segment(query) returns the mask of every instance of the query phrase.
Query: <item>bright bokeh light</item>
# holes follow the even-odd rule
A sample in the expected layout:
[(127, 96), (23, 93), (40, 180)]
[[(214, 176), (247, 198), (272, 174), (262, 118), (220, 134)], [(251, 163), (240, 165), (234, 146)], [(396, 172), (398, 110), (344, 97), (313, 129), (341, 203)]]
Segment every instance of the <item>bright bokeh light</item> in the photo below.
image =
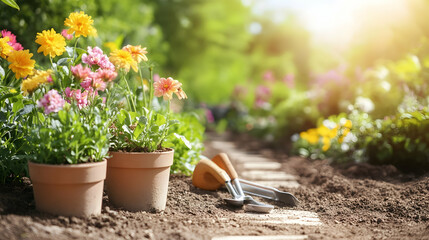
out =
[(347, 48), (354, 39), (358, 38), (363, 34), (370, 34), (373, 32), (387, 31), (397, 23), (404, 22), (411, 22), (412, 18), (406, 5), (406, 0), (306, 0), (302, 1), (292, 0), (265, 0), (254, 2), (254, 11), (258, 14), (263, 14), (269, 11), (274, 21), (281, 21), (287, 18), (291, 14), (295, 15), (313, 36), (313, 40), (323, 44), (328, 44), (339, 49)]

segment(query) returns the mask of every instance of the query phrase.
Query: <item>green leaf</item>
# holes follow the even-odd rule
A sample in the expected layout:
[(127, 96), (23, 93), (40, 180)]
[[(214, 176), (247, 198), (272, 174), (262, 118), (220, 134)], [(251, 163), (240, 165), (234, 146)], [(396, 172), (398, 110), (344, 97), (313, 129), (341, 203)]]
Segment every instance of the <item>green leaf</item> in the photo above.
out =
[(0, 80), (3, 80), (4, 76), (5, 78), (5, 73), (4, 69), (0, 66)]
[(178, 133), (174, 133), (174, 136), (181, 140), (190, 150), (192, 148), (192, 144), (189, 142), (185, 136), (177, 134)]
[(144, 128), (143, 124), (138, 124), (134, 130), (133, 135), (134, 138), (137, 139), (143, 131), (144, 129)]
[(20, 10), (19, 6), (17, 4), (14, 0), (2, 0), (2, 2), (3, 2), (7, 5), (18, 10)]
[(21, 116), (25, 115), (29, 113), (33, 110), (34, 106), (33, 104), (29, 105), (26, 105), (21, 109), (17, 112), (17, 115)]
[(143, 116), (141, 116), (138, 121), (140, 121), (138, 122), (144, 125), (147, 125), (148, 121), (147, 117)]
[(66, 124), (67, 116), (67, 115), (66, 111), (62, 110), (58, 112), (58, 115), (60, 120), (62, 124)]

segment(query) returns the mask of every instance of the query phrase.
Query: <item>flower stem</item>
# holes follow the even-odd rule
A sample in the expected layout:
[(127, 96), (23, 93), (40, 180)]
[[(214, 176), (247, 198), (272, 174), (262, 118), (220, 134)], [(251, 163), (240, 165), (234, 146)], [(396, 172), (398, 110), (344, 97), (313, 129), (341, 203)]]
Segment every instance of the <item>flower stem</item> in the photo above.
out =
[(143, 104), (146, 109), (147, 107), (146, 98), (146, 94), (144, 88), (144, 81), (142, 77), (141, 69), (139, 66), (139, 74), (141, 81), (142, 86), (143, 102), (145, 104)]
[(76, 37), (75, 46), (74, 44), (73, 54), (72, 59), (73, 57), (73, 63), (75, 59), (77, 45), (80, 38), (79, 36), (77, 39)]
[(132, 109), (132, 111), (136, 112), (136, 107), (133, 95), (133, 93), (132, 93), (127, 80), (126, 79), (124, 75), (123, 78), (125, 82), (130, 95), (129, 98), (130, 96), (130, 101)]
[(149, 106), (147, 107), (151, 108), (152, 104), (153, 94), (153, 67), (149, 67), (149, 73), (150, 77), (149, 84)]

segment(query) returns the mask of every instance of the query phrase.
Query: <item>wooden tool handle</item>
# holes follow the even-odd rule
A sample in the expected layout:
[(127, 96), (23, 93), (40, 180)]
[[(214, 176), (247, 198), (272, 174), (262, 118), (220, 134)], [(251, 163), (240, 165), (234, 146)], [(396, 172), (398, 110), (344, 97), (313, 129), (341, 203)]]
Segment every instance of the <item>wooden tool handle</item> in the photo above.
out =
[(196, 166), (192, 177), (192, 181), (193, 185), (199, 188), (206, 190), (215, 190), (217, 189), (226, 182), (231, 180), (226, 172), (215, 164), (215, 163), (207, 159), (201, 159)]
[(233, 180), (239, 177), (233, 166), (226, 153), (221, 153), (213, 157), (212, 161), (218, 166), (227, 172), (231, 179)]

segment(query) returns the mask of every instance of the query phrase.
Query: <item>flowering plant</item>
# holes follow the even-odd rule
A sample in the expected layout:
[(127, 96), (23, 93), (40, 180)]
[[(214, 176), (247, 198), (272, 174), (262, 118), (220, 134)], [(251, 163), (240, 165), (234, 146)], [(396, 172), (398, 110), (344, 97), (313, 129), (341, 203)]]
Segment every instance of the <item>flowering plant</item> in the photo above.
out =
[[(9, 86), (15, 86), (21, 81), (21, 94), (31, 101), (32, 107), (28, 108), (32, 113), (31, 124), (28, 128), (27, 141), (30, 160), (34, 162), (53, 164), (71, 164), (101, 161), (108, 155), (110, 116), (111, 112), (106, 102), (109, 97), (108, 91), (117, 75), (115, 67), (98, 47), (88, 47), (86, 51), (77, 47), (79, 38), (94, 35), (95, 31), (91, 17), (82, 12), (76, 12), (70, 14), (64, 23), (68, 29), (61, 34), (52, 29), (43, 31), (37, 34), (35, 42), (40, 45), (37, 51), (49, 57), (51, 65), (49, 69), (35, 69), (35, 62), (32, 58), (33, 54), (17, 43), (14, 35), (7, 31), (3, 31), (0, 40), (0, 50), (2, 65), (7, 67), (7, 71), (2, 76), (2, 85)], [(99, 59), (90, 58), (94, 52)], [(68, 47), (67, 44), (74, 42), (74, 47)]]
[[(181, 87), (183, 85), (178, 81), (170, 77), (166, 78), (161, 78), (157, 76), (153, 77), (152, 71), (152, 67), (145, 63), (148, 61), (146, 48), (141, 48), (141, 46), (134, 46), (128, 45), (111, 53), (110, 59), (120, 71), (121, 79), (125, 86), (126, 91), (124, 91), (127, 104), (127, 109), (121, 109), (117, 114), (111, 129), (112, 135), (111, 150), (116, 151), (139, 152), (147, 152), (162, 151), (166, 150), (163, 145), (165, 141), (171, 133), (171, 126), (179, 122), (171, 119), (170, 104), (174, 93), (180, 99), (188, 98)], [(132, 91), (129, 82), (131, 78), (130, 68), (140, 77), (134, 79), (140, 79), (140, 91)], [(143, 65), (147, 67), (149, 76), (148, 81), (142, 78), (143, 73), (142, 68), (138, 65)], [(174, 135), (180, 139), (190, 148), (189, 143), (184, 136), (174, 133)], [(158, 102), (157, 97), (163, 97), (164, 106)]]

